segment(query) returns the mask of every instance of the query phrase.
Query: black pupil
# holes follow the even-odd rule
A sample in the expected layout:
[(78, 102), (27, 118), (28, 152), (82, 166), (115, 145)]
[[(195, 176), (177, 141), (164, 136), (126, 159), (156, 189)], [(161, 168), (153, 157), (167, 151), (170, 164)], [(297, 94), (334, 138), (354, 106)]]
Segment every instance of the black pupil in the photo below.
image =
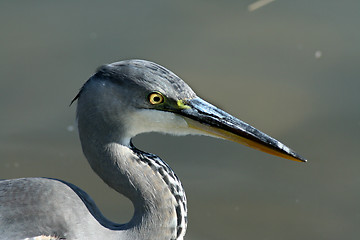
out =
[(159, 96), (156, 96), (153, 98), (154, 102), (160, 102), (160, 100), (161, 100)]

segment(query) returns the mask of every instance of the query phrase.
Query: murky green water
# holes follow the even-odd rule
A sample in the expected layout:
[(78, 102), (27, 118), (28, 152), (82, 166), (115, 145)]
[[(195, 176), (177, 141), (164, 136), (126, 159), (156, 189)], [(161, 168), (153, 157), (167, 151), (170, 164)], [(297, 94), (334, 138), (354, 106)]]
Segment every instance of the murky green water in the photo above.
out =
[(226, 239), (302, 239), (357, 239), (359, 235), (360, 211), (359, 142), (360, 126), (359, 96), (360, 82), (360, 33), (358, 29), (360, 5), (358, 1), (276, 1), (253, 12), (247, 11), (250, 1), (154, 1), (143, 3), (138, 2), (110, 1), (50, 2), (46, 1), (0, 2), (0, 178), (15, 178), (33, 176), (55, 177), (74, 183), (89, 193), (106, 216), (115, 221), (121, 222), (129, 220), (132, 212), (130, 203), (106, 186), (91, 170), (82, 154), (76, 130), (71, 131), (74, 124), (75, 106), (67, 107), (80, 87), (100, 64), (131, 58), (152, 60), (170, 69), (180, 76), (202, 97), (284, 142), (309, 159), (309, 164), (302, 164), (276, 158), (233, 143), (202, 137), (174, 137), (155, 134), (148, 134), (135, 138), (134, 143), (141, 149), (157, 154), (167, 161), (181, 179), (186, 190), (189, 203), (189, 225), (187, 239), (205, 240)]

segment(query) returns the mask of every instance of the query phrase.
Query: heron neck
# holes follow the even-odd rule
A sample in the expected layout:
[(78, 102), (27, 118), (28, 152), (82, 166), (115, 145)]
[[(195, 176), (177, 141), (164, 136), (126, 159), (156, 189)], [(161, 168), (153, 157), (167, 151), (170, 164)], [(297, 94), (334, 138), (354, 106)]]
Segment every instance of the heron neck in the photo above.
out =
[[(186, 228), (186, 198), (181, 183), (174, 173), (166, 163), (156, 156), (140, 151), (133, 146), (120, 144), (125, 141), (116, 141), (110, 137), (114, 134), (108, 134), (104, 136), (104, 128), (96, 136), (96, 127), (92, 126), (92, 135), (82, 134), (89, 131), (82, 131), (84, 126), (79, 123), (79, 130), (83, 151), (93, 170), (111, 187), (131, 200), (134, 206), (134, 215), (130, 221), (121, 227), (122, 234), (128, 235), (130, 239), (183, 239)], [(115, 134), (118, 136), (122, 134)]]

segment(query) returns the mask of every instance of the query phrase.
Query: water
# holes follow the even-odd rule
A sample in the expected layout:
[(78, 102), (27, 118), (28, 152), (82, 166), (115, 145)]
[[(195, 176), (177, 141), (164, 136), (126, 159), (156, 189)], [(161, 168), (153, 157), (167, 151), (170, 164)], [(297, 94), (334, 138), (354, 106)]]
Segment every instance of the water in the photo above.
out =
[(131, 204), (106, 186), (91, 170), (82, 154), (75, 126), (75, 106), (68, 106), (81, 86), (99, 65), (130, 58), (140, 58), (154, 61), (170, 69), (180, 76), (202, 97), (287, 144), (309, 160), (306, 165), (276, 158), (233, 143), (205, 137), (175, 137), (156, 134), (147, 134), (135, 138), (134, 142), (138, 148), (157, 154), (167, 161), (182, 180), (189, 202), (189, 226), (186, 239), (294, 239), (356, 239), (359, 235), (360, 165), (358, 149), (360, 128), (359, 88), (360, 33), (358, 29), (360, 2), (353, 1), (276, 1), (249, 13), (248, 6), (255, 1), (184, 1), (180, 2), (154, 1), (144, 3), (116, 1), (98, 2), (4, 2), (0, 4), (0, 125), (0, 178), (14, 178), (36, 176), (53, 177), (72, 182), (90, 193), (106, 217), (119, 222), (127, 221), (132, 213)]

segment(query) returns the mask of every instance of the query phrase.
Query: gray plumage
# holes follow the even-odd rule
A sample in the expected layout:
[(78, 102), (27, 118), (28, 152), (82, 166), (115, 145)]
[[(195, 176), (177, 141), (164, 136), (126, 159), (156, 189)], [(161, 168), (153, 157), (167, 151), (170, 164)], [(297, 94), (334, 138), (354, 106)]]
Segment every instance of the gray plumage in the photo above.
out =
[(290, 149), (270, 137), (198, 98), (188, 85), (172, 72), (154, 63), (142, 60), (129, 60), (102, 66), (84, 85), (73, 101), (78, 100), (77, 117), (79, 134), (83, 152), (92, 168), (108, 185), (131, 200), (134, 206), (134, 215), (128, 223), (122, 224), (113, 223), (105, 218), (98, 209), (92, 199), (83, 191), (74, 185), (57, 179), (37, 178), (28, 178), (4, 180), (0, 181), (0, 239), (24, 239), (45, 236), (57, 239), (80, 239), (157, 240), (184, 239), (187, 223), (187, 210), (185, 193), (179, 179), (168, 165), (157, 156), (140, 151), (132, 145), (131, 138), (140, 133), (155, 131), (178, 135), (193, 134), (209, 135), (240, 142), (246, 139), (245, 143), (250, 146), (253, 141), (255, 146), (264, 145), (270, 153), (295, 160), (305, 160)]

